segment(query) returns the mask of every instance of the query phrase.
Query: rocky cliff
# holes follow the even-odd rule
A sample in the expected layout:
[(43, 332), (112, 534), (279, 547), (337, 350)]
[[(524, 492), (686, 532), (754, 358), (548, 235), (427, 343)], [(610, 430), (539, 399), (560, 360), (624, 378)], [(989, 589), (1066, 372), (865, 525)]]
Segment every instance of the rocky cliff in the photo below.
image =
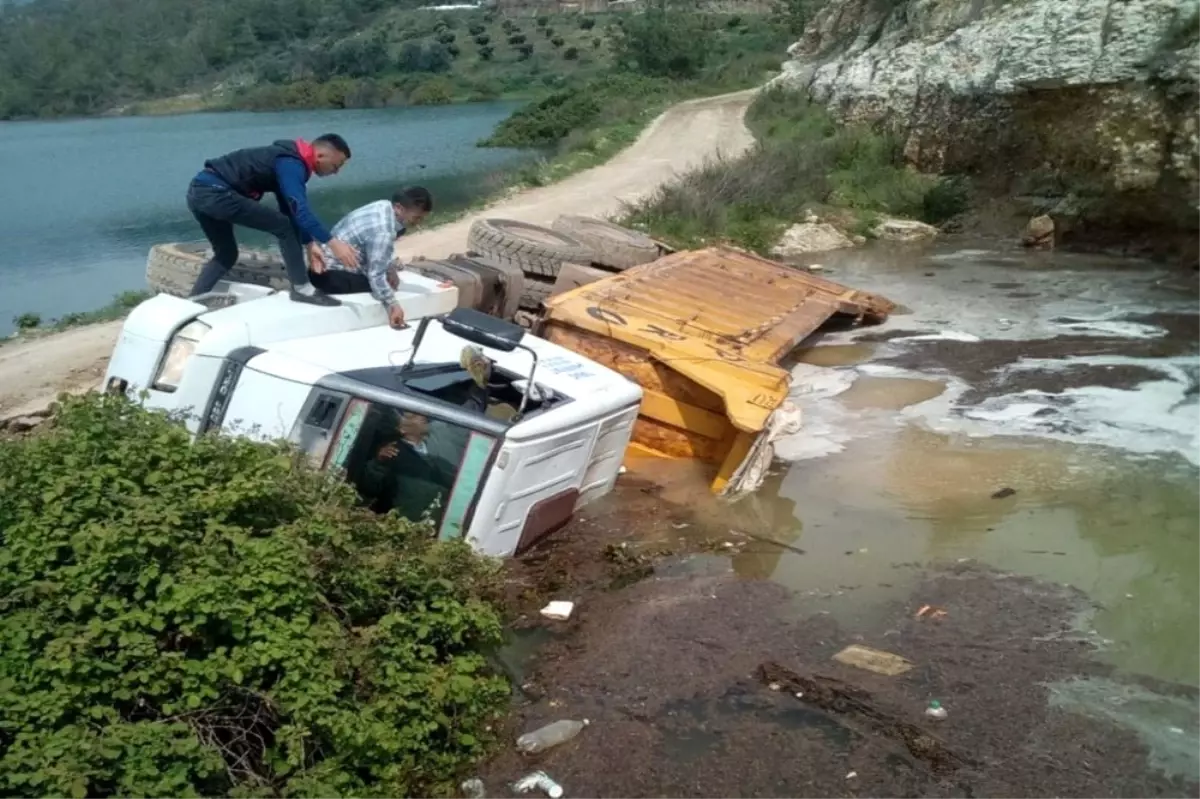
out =
[(1032, 213), (1050, 213), (1068, 230), (1080, 235), (1105, 231), (1118, 237), (1155, 231), (1190, 237), (1197, 229), (1200, 164), (1197, 112), (1200, 67), (1198, 0), (829, 0), (789, 51), (790, 59), (777, 82), (809, 93), (847, 121), (883, 124), (904, 138), (906, 157), (921, 170), (973, 174), (1001, 193), (1022, 198)]

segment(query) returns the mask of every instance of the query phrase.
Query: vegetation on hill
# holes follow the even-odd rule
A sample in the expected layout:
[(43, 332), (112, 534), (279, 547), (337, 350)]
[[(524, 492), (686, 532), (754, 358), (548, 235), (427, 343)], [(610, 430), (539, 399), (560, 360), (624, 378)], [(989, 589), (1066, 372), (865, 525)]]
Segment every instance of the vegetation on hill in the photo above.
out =
[(842, 220), (844, 226), (868, 236), (877, 219), (884, 214), (941, 223), (966, 209), (966, 188), (956, 180), (920, 174), (905, 165), (900, 141), (869, 128), (840, 125), (821, 107), (799, 94), (776, 89), (761, 93), (746, 117), (758, 143), (747, 155), (707, 165), (662, 188), (658, 193), (630, 210), (624, 222), (683, 248), (701, 246), (712, 241), (727, 241), (766, 254), (787, 227), (799, 221), (806, 209)]
[(485, 752), (510, 695), (506, 680), (490, 672), (484, 652), (501, 641), (494, 566), (460, 542), (438, 542), (428, 526), (360, 509), (350, 486), (310, 468), (288, 448), (211, 435), (190, 443), (188, 432), (164, 415), (145, 411), (122, 396), (68, 397), (48, 428), (27, 439), (0, 441), (0, 796), (452, 796), (464, 770)]
[[(765, 64), (777, 68), (789, 37), (785, 16), (719, 15), (663, 6), (644, 14), (563, 14), (506, 18), (493, 11), (418, 11), (419, 0), (234, 0), (138, 0), (40, 0), (34, 4), (0, 9), (0, 119), (197, 110), (201, 108), (267, 109), (365, 107), (508, 98), (536, 98), (555, 91), (582, 86), (617, 69), (666, 80), (697, 80), (712, 75), (723, 62), (757, 79)], [(672, 25), (660, 25), (668, 14)]]

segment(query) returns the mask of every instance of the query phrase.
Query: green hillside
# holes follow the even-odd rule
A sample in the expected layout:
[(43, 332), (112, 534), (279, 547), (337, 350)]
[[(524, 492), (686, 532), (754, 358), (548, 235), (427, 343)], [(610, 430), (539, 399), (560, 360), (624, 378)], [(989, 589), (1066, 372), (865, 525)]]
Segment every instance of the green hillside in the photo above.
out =
[[(485, 11), (420, 11), (412, 3), (378, 0), (68, 0), (40, 0), (32, 5), (0, 10), (0, 119), (127, 113), (177, 112), (207, 108), (277, 109), (427, 104), (500, 98), (533, 98), (588, 83), (617, 69), (669, 80), (704, 81), (731, 87), (753, 84), (779, 63), (788, 34), (775, 17), (715, 15), (672, 9), (670, 25), (660, 26), (676, 41), (658, 42), (645, 36), (632, 43), (624, 25), (642, 25), (642, 15), (610, 14), (587, 16), (568, 14), (512, 18)], [(633, 47), (646, 47), (667, 53), (660, 65), (628, 57)]]

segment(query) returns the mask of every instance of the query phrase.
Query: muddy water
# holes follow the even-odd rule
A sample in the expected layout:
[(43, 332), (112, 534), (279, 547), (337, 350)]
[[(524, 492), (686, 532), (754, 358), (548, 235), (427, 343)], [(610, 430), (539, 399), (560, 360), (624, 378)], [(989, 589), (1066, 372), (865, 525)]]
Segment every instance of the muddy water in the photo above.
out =
[[(656, 464), (640, 471), (664, 483), (664, 498), (701, 506), (710, 523), (703, 535), (727, 529), (734, 554), (693, 559), (690, 568), (708, 571), (730, 568), (743, 578), (772, 580), (792, 589), (797, 615), (826, 612), (844, 626), (870, 629), (881, 609), (910, 595), (923, 565), (967, 560), (1084, 590), (1098, 609), (1079, 621), (1077, 634), (1097, 645), (1098, 655), (1123, 673), (1192, 686), (1200, 685), (1200, 436), (1196, 276), (1138, 262), (955, 246), (920, 250), (859, 251), (821, 259), (835, 280), (884, 294), (907, 308), (881, 327), (828, 335), (799, 352), (792, 397), (804, 412), (804, 431), (776, 447), (783, 463), (758, 495), (727, 509), (709, 500), (688, 466)], [(1136, 729), (1164, 769), (1194, 778), (1200, 773), (1198, 716), (1172, 699), (1127, 701), (1109, 684), (1062, 688), (1060, 704)], [(737, 531), (755, 530), (761, 538), (740, 544)]]

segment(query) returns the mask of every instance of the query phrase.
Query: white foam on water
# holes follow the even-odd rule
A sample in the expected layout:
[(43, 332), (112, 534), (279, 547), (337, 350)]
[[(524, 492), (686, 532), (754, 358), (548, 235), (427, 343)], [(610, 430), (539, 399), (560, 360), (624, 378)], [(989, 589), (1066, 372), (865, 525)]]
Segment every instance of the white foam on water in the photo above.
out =
[(791, 387), (788, 398), (801, 409), (801, 428), (799, 432), (779, 439), (774, 445), (776, 458), (789, 462), (824, 457), (842, 451), (847, 443), (856, 437), (853, 414), (832, 399), (851, 387), (857, 377), (855, 369), (825, 367), (801, 363), (795, 365), (791, 372)]
[(979, 337), (969, 333), (948, 330), (935, 333), (923, 334), (896, 338), (894, 341), (920, 341), (951, 340), (971, 343), (982, 341)]
[(1167, 331), (1160, 327), (1136, 322), (1106, 319), (1097, 319), (1089, 321), (1082, 320), (1077, 322), (1063, 323), (1059, 325), (1065, 330), (1075, 334), (1134, 339), (1147, 339), (1160, 338), (1167, 335)]
[[(1038, 437), (1081, 444), (1101, 445), (1143, 455), (1178, 454), (1194, 465), (1200, 465), (1200, 410), (1195, 395), (1189, 395), (1191, 381), (1185, 369), (1180, 368), (1175, 359), (1156, 360), (1110, 357), (1064, 359), (1058, 366), (1109, 361), (1118, 364), (1131, 364), (1154, 369), (1163, 379), (1149, 379), (1129, 388), (1092, 385), (1069, 388), (1060, 393), (1030, 390), (988, 397), (972, 407), (958, 404), (967, 386), (955, 380), (943, 395), (905, 410), (903, 414), (935, 431), (981, 437), (1003, 436)], [(1031, 362), (1021, 362), (1013, 368), (1032, 368)]]

